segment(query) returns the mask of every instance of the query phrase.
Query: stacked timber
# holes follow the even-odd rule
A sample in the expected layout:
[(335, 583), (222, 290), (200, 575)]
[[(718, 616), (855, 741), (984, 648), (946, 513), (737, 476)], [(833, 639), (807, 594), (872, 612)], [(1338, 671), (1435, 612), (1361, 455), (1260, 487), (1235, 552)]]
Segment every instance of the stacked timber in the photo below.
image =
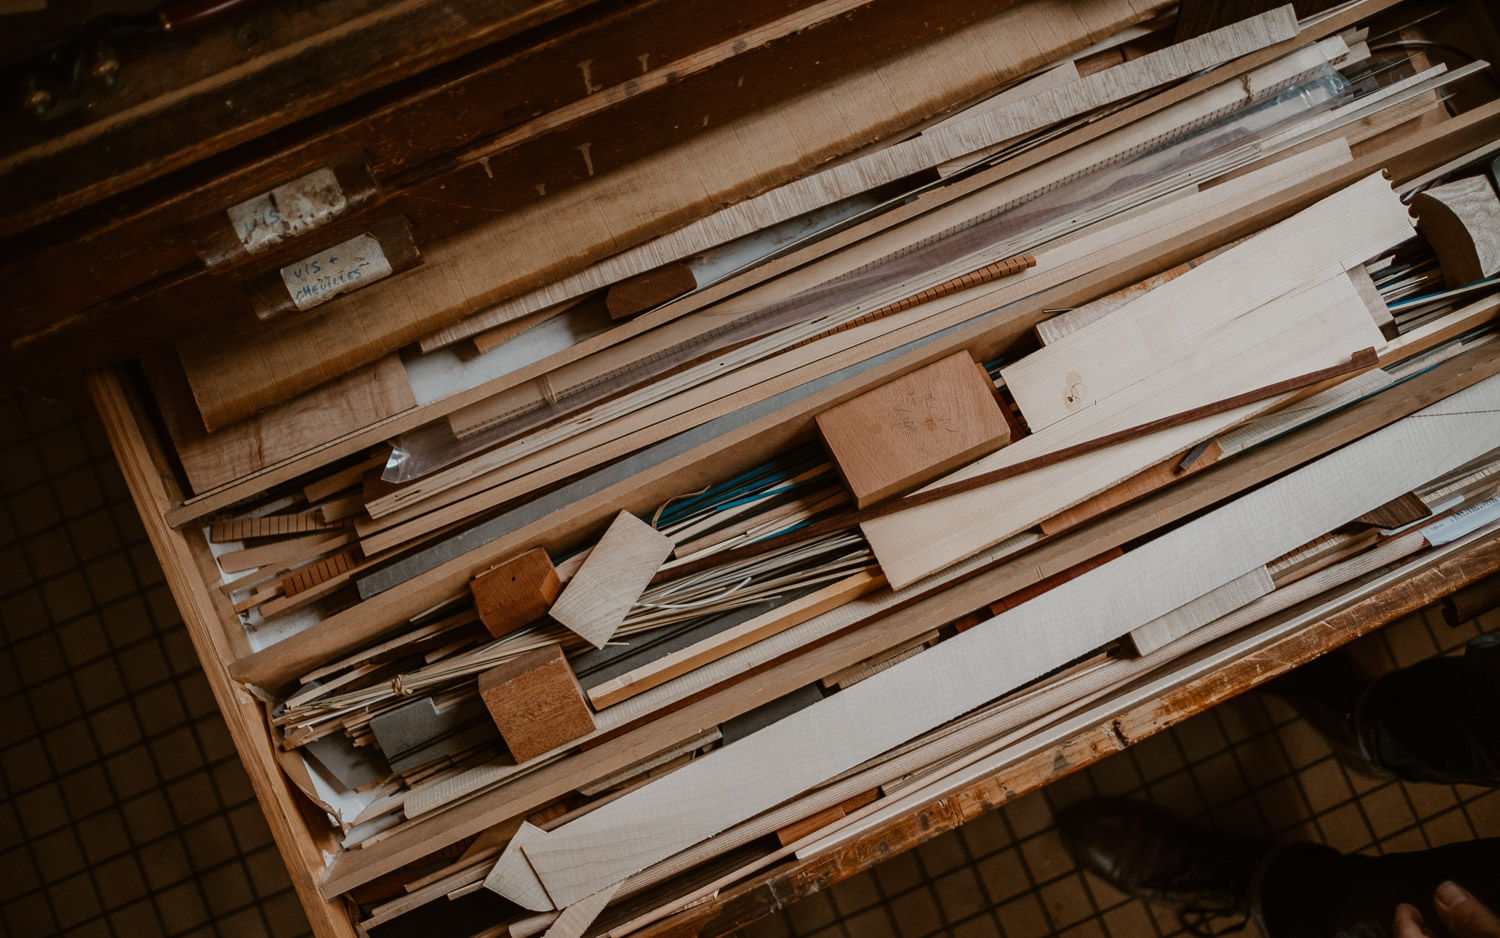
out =
[[(1401, 0), (1361, 0), (1325, 12), (1285, 6), (1218, 23), (1198, 4), (941, 4), (785, 2), (717, 11), (627, 62), (577, 53), (600, 29), (644, 36), (681, 4), (639, 0), (582, 25), (563, 16), (538, 46), (485, 47), (482, 67), (382, 100), (389, 127), (468, 82), (543, 81), (565, 50), (576, 88), (502, 109), (413, 155), (367, 145), (380, 197), (360, 202), (331, 163), (344, 206), (325, 224), (250, 225), (213, 266), (182, 252), (172, 277), (100, 285), (52, 306), (66, 325), (16, 337), (19, 352), (122, 310), (163, 310), (211, 294), (221, 320), (194, 325), (94, 386), (106, 414), (147, 413), (171, 477), (161, 518), (191, 544), (225, 679), (260, 721), (244, 745), (274, 747), (275, 778), (320, 824), (305, 889), (371, 935), (617, 935), (667, 930), (787, 860), (811, 864), (1144, 702), (1159, 699), (1500, 537), (1500, 198), (1488, 170), (1500, 148), (1500, 113), (1483, 46), (1447, 61), (1427, 39), (1476, 43), (1494, 28), (1478, 7), (1431, 16)], [(307, 188), (265, 187), (279, 219)], [(329, 280), (337, 255), (369, 275)]]

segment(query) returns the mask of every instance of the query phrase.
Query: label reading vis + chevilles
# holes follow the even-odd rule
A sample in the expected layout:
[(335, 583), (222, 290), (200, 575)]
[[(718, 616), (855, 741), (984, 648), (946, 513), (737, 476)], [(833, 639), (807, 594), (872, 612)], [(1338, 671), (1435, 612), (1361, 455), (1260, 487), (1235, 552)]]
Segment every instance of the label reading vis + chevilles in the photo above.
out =
[(347, 292), (391, 274), (392, 270), (379, 242), (370, 234), (363, 234), (281, 269), (282, 278), (298, 310), (305, 310), (316, 306), (341, 293)]

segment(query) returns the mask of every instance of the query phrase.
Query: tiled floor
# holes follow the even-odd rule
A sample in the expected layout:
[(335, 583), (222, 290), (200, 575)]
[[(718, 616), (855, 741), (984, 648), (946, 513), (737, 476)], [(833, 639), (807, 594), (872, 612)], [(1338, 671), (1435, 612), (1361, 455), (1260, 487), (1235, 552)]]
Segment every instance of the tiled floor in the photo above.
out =
[(0, 640), (0, 932), (18, 938), (56, 934), (140, 938), (162, 935), (291, 936), (308, 933), (306, 922), (157, 564), (98, 424), (0, 386)]
[[(0, 389), (0, 829), (0, 931), (9, 936), (290, 936), (307, 933), (304, 919), (117, 470), (98, 426), (32, 398)], [(1052, 829), (1052, 809), (1093, 793), (1137, 793), (1240, 831), (1322, 840), (1346, 850), (1402, 850), (1500, 832), (1500, 791), (1371, 781), (1346, 772), (1311, 729), (1275, 700), (1251, 693), (1119, 754), (746, 929), (744, 935), (880, 938), (887, 936), (1166, 936), (1180, 930), (1172, 915), (1128, 899), (1076, 869)], [(1431, 617), (1415, 615), (1357, 644), (1359, 653), (1376, 669), (1458, 648), (1478, 627), (1453, 630)], [(1498, 611), (1481, 620), (1486, 629), (1500, 629)]]

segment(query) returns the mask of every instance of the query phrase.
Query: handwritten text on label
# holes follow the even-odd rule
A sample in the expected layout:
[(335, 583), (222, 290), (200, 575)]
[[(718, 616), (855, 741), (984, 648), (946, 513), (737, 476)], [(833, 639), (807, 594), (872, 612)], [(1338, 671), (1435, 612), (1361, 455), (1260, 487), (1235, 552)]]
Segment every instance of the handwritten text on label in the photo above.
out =
[(356, 237), (283, 268), (280, 274), (297, 308), (305, 310), (318, 305), (333, 297), (389, 275), (392, 271), (379, 242), (367, 233)]

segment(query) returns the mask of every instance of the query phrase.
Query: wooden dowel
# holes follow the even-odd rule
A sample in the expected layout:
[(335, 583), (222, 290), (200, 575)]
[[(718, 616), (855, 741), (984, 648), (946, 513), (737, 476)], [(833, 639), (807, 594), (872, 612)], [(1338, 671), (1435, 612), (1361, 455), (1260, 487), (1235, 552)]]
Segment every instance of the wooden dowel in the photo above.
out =
[(1377, 366), (1378, 360), (1374, 348), (1356, 352), (1348, 362), (1282, 381), (1179, 413), (1111, 433), (966, 479), (829, 519), (782, 535), (659, 571), (651, 580), (652, 584), (671, 578), (686, 576), (726, 563), (734, 562), (832, 533), (853, 528), (866, 522), (985, 487), (1010, 478), (1114, 445), (1221, 413), (1347, 374)]

